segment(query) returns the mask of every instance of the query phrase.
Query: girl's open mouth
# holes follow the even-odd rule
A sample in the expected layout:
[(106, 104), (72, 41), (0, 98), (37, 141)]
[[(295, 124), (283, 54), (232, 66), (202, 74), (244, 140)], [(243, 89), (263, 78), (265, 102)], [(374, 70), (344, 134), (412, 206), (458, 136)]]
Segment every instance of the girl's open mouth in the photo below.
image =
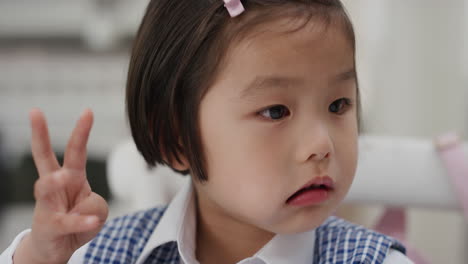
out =
[(327, 200), (329, 196), (330, 192), (334, 191), (334, 183), (332, 179), (327, 176), (319, 177), (309, 182), (303, 187), (301, 188), (289, 197), (285, 203), (296, 206), (303, 206), (317, 204), (321, 203)]

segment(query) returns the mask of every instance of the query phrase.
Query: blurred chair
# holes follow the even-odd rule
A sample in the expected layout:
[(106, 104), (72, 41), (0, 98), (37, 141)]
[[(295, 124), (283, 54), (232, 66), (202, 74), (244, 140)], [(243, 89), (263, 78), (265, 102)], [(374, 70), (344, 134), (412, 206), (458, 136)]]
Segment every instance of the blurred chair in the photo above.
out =
[[(378, 204), (393, 207), (418, 207), (455, 209), (459, 207), (453, 188), (446, 174), (445, 168), (431, 140), (410, 138), (375, 136), (361, 136), (359, 140), (359, 156), (358, 167), (355, 180), (345, 202), (368, 204)], [(166, 167), (160, 166), (149, 170), (131, 139), (119, 145), (113, 150), (108, 159), (108, 179), (112, 194), (116, 202), (125, 202), (129, 211), (137, 210), (168, 203), (180, 187), (189, 178), (180, 175)], [(468, 153), (468, 144), (464, 143), (462, 148)]]
[[(374, 136), (361, 136), (359, 144), (359, 159), (356, 177), (347, 199), (349, 201), (361, 203), (375, 203), (390, 206), (460, 209), (450, 178), (447, 174), (447, 170), (432, 140), (411, 138)], [(464, 143), (461, 148), (468, 153), (468, 144)]]

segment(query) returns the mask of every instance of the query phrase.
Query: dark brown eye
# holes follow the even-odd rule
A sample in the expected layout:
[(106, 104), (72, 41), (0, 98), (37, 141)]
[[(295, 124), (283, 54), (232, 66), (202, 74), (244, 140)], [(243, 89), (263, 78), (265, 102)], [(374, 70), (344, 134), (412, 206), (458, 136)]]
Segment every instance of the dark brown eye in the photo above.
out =
[(281, 105), (277, 105), (268, 108), (260, 112), (261, 115), (269, 119), (275, 120), (279, 120), (289, 115), (289, 111), (285, 106)]
[(347, 98), (340, 98), (332, 103), (329, 107), (329, 111), (333, 113), (339, 114), (343, 114), (347, 107), (351, 105), (351, 100)]

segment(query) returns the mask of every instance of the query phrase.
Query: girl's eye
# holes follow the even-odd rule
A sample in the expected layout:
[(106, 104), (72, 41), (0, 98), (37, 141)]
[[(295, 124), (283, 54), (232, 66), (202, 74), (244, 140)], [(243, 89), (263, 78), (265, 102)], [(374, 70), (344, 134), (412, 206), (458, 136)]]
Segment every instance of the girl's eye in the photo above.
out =
[(351, 100), (348, 98), (340, 98), (332, 103), (329, 107), (329, 111), (333, 113), (335, 113), (339, 115), (343, 114), (346, 109), (347, 106), (351, 106)]
[(289, 111), (285, 106), (281, 105), (277, 105), (268, 108), (260, 112), (261, 115), (266, 118), (274, 120), (279, 120), (285, 117), (291, 113)]

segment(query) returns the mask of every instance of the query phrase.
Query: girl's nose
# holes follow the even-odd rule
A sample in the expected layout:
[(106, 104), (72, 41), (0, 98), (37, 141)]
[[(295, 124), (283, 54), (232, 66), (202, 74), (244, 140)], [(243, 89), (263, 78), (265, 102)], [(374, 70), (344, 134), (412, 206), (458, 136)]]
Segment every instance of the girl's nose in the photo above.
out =
[(316, 161), (320, 161), (324, 159), (329, 157), (330, 156), (330, 152), (326, 152), (328, 153), (314, 153), (311, 155), (310, 155), (309, 159), (316, 160)]
[(314, 161), (316, 162), (324, 160), (329, 159), (332, 153), (333, 148), (333, 144), (330, 135), (326, 126), (323, 125), (319, 126), (314, 126), (314, 129), (310, 129), (302, 136), (303, 141), (300, 145), (300, 158), (302, 162)]

